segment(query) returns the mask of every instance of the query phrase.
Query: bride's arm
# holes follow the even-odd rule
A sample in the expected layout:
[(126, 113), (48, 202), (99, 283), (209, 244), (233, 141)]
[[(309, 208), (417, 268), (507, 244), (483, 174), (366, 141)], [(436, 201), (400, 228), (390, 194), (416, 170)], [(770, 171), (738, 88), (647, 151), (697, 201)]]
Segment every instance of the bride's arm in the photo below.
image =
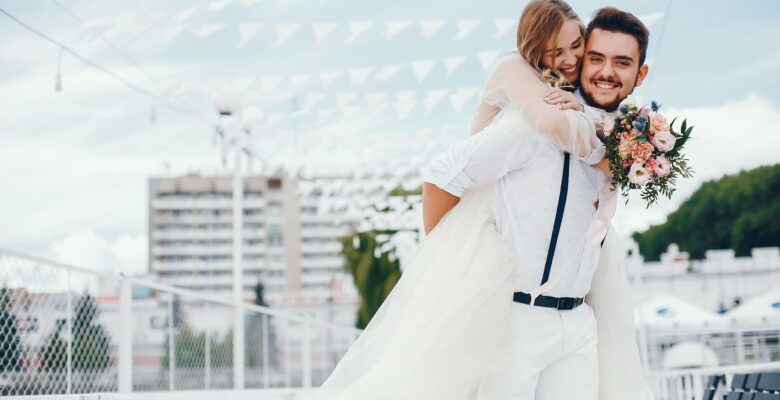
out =
[(532, 67), (519, 55), (513, 54), (502, 58), (490, 73), (482, 98), (488, 104), (501, 108), (510, 107), (520, 112), (524, 119), (534, 127), (557, 147), (592, 165), (602, 159), (604, 154), (604, 146), (597, 136), (593, 122), (583, 113), (571, 110), (560, 110), (557, 106), (548, 104), (543, 100), (548, 88), (541, 80), (537, 71)]
[(423, 183), (423, 221), (424, 229), (426, 236), (438, 224), (442, 217), (458, 203), (460, 198), (449, 193), (443, 190), (431, 183)]

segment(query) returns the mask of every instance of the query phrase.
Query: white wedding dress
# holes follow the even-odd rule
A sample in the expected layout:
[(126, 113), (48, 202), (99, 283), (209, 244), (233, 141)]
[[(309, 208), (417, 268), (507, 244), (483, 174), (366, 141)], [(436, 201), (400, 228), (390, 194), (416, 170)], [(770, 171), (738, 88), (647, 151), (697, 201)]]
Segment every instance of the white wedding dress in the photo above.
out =
[[(445, 215), (434, 230), (423, 241), (413, 260), (405, 267), (401, 278), (360, 336), (343, 357), (330, 376), (310, 399), (316, 400), (478, 400), (477, 390), (487, 377), (507, 366), (508, 330), (513, 289), (510, 279), (513, 270), (510, 253), (496, 231), (491, 211), (496, 185), (491, 182), (464, 194), (457, 205)], [(644, 400), (653, 398), (645, 384), (634, 332), (633, 313), (623, 262), (625, 254), (613, 230), (609, 229), (587, 301), (595, 311), (598, 327), (599, 341), (600, 400)], [(574, 132), (584, 120), (570, 112), (557, 114), (540, 104), (544, 86), (532, 69), (515, 55), (503, 58), (492, 71), (472, 125), (472, 131), (478, 131), (499, 118), (520, 116), (562, 148), (572, 150), (574, 154), (588, 145)], [(561, 127), (558, 135), (550, 133)]]

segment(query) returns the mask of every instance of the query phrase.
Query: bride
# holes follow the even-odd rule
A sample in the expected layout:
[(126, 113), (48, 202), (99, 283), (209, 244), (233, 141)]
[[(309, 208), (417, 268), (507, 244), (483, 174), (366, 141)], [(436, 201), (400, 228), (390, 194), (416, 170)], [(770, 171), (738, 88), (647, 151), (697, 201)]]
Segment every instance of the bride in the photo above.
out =
[[(509, 365), (509, 326), (514, 288), (511, 277), (515, 271), (512, 255), (496, 229), (493, 208), (497, 185), (492, 181), (464, 192), (456, 205), (440, 219), (426, 210), (426, 226), (436, 225), (424, 240), (412, 262), (405, 267), (402, 277), (367, 326), (314, 396), (317, 400), (483, 400), (481, 387)], [(579, 62), (569, 65), (555, 63), (555, 57), (544, 56), (561, 48), (571, 51), (579, 43), (579, 59), (584, 46), (581, 23), (568, 5), (561, 0), (532, 0), (523, 12), (518, 29), (518, 52), (501, 59), (489, 74), (481, 102), (472, 122), (472, 132), (480, 132), (488, 129), (537, 136), (589, 164), (597, 165), (603, 154), (598, 152), (599, 144), (594, 125), (583, 113), (550, 106), (543, 101), (551, 77), (574, 82), (579, 72)], [(598, 326), (599, 400), (647, 399), (652, 397), (644, 384), (634, 333), (632, 310), (627, 306), (629, 293), (622, 264), (623, 252), (615, 234), (607, 234), (587, 301), (593, 309)], [(572, 22), (577, 28), (580, 37), (572, 41)], [(540, 67), (552, 73), (540, 73)]]

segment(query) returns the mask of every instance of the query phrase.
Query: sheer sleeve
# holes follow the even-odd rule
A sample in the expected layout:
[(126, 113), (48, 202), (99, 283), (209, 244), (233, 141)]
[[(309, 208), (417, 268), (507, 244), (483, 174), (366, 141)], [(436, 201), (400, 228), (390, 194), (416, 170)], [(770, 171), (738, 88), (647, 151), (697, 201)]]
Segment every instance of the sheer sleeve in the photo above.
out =
[(518, 111), (534, 129), (557, 147), (590, 164), (595, 164), (604, 156), (605, 150), (603, 143), (598, 139), (593, 122), (584, 113), (571, 110), (560, 110), (555, 106), (545, 103), (543, 98), (548, 86), (539, 78), (538, 72), (516, 53), (505, 56), (494, 66), (489, 75), (482, 96), (474, 114), (471, 125), (471, 132), (475, 134), (491, 122), (499, 110), (510, 107)]

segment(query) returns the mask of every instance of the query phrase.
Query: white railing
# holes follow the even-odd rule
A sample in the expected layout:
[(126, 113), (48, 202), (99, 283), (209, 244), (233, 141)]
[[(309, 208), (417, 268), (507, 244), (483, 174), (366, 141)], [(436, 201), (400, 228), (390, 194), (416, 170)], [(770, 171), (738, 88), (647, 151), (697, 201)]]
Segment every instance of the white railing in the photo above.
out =
[(734, 374), (742, 374), (772, 371), (780, 371), (780, 362), (728, 366), (724, 367), (671, 370), (652, 373), (647, 377), (652, 389), (658, 400), (702, 400), (706, 385), (710, 376), (722, 375), (726, 377), (726, 382), (721, 384), (716, 392), (715, 399), (722, 399), (726, 388), (730, 386)]
[[(93, 270), (16, 252), (0, 249), (0, 394), (7, 396), (63, 395), (97, 393), (131, 394), (135, 392), (169, 391), (183, 393), (195, 390), (228, 390), (238, 387), (282, 393), (284, 388), (307, 389), (320, 385), (360, 333), (357, 329), (329, 323), (292, 313), (248, 303), (241, 304), (245, 328), (244, 343), (234, 346), (232, 342), (233, 311), (239, 307), (229, 299), (191, 291), (153, 281)], [(239, 366), (233, 362), (234, 351), (243, 351), (245, 363)], [(244, 368), (244, 382), (234, 382), (234, 368)]]

